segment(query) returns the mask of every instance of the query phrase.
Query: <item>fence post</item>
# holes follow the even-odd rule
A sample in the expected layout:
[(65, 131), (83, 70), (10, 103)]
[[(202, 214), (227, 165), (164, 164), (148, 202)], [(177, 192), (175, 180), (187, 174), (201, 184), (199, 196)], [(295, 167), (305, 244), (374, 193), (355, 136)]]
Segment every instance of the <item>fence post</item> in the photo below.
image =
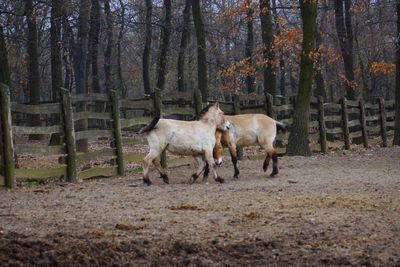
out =
[(195, 109), (196, 115), (197, 118), (199, 114), (202, 109), (202, 103), (201, 92), (197, 89), (195, 89), (194, 92), (193, 96)]
[(15, 174), (14, 147), (13, 142), (12, 128), (10, 96), (10, 91), (8, 86), (4, 84), (0, 83), (0, 105), (2, 109), (1, 112), (1, 122), (3, 123), (2, 127), (3, 131), (3, 140), (4, 162), (4, 168), (5, 184), (8, 188), (12, 188), (16, 187)]
[(363, 145), (366, 149), (368, 146), (368, 136), (366, 126), (366, 118), (364, 101), (365, 100), (361, 99), (359, 101), (360, 117), (361, 129), (362, 133)]
[(120, 118), (119, 105), (119, 99), (117, 91), (113, 90), (111, 90), (111, 94), (112, 114), (113, 122), (114, 134), (115, 142), (114, 142), (117, 154), (117, 158), (118, 172), (119, 175), (125, 175), (124, 168), (123, 152), (122, 147), (121, 126)]
[(350, 149), (350, 140), (348, 122), (348, 117), (347, 104), (347, 100), (344, 96), (341, 100), (342, 114), (342, 119), (343, 125), (342, 123), (343, 129), (344, 139), (345, 145), (345, 149), (348, 150)]
[[(157, 89), (156, 88), (153, 94), (154, 115), (155, 116), (160, 116), (161, 118), (161, 109), (162, 103), (161, 94), (161, 90)], [(160, 158), (160, 162), (162, 167), (167, 167), (166, 158), (166, 153), (167, 152), (163, 151)]]
[(383, 97), (379, 98), (379, 102), (380, 118), (381, 138), (382, 136), (383, 147), (387, 147), (387, 135), (386, 120), (386, 116), (385, 101)]
[(265, 105), (264, 103), (266, 113), (269, 117), (274, 118), (273, 109), (273, 96), (271, 94), (267, 93), (265, 97)]
[(327, 150), (326, 129), (324, 117), (324, 106), (323, 108), (324, 101), (322, 96), (318, 96), (318, 104), (319, 124), (320, 142), (320, 148), (322, 153), (326, 153), (327, 151)]
[[(235, 94), (234, 96), (233, 94), (233, 111), (234, 115), (239, 115), (241, 113), (240, 102), (239, 95)], [(243, 148), (241, 147), (237, 147), (237, 158), (238, 160), (242, 160), (243, 158)]]
[(74, 182), (78, 181), (76, 163), (76, 146), (75, 133), (73, 116), (71, 98), (70, 92), (66, 88), (61, 88), (61, 93), (62, 105), (64, 124), (65, 138), (67, 154), (67, 181)]

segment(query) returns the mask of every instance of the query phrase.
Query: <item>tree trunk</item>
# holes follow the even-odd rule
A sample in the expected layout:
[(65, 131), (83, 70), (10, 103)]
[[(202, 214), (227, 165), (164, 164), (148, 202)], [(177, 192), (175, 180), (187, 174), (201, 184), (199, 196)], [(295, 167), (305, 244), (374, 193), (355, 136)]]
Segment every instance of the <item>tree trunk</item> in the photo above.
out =
[(274, 42), (273, 27), (271, 12), (270, 0), (260, 0), (260, 14), (262, 35), (263, 45), (264, 45), (263, 56), (264, 61), (263, 70), (264, 82), (263, 80), (264, 90), (264, 94), (270, 93), (268, 94), (276, 95), (276, 77), (275, 70), (276, 68), (274, 64), (275, 56), (273, 49)]
[[(99, 42), (100, 26), (100, 7), (99, 0), (91, 0), (91, 5), (92, 3), (91, 10), (90, 20), (89, 43), (89, 48), (90, 54), (88, 58), (91, 65), (92, 83), (92, 91), (95, 93), (100, 93), (101, 91), (99, 80), (98, 59)], [(91, 68), (88, 64), (86, 68)], [(88, 75), (91, 72), (87, 72)]]
[[(105, 86), (107, 93), (108, 91), (109, 93), (112, 88), (111, 71), (111, 58), (112, 54), (113, 38), (113, 18), (111, 12), (109, 0), (104, 0), (104, 8), (106, 16), (106, 22), (107, 26), (106, 31), (107, 44), (106, 49), (104, 55), (104, 64), (105, 82)], [(122, 87), (117, 89), (121, 92), (122, 91), (123, 91)]]
[[(286, 87), (286, 69), (284, 57), (284, 52), (282, 48), (280, 48), (279, 55), (279, 73), (280, 77), (279, 82), (279, 93), (282, 95), (286, 96), (288, 93)], [(272, 5), (274, 18), (276, 29), (276, 35), (280, 35), (281, 33), (280, 25), (278, 23), (278, 15), (276, 9), (276, 0), (273, 0)]]
[(186, 85), (185, 72), (185, 55), (186, 49), (188, 42), (189, 27), (190, 19), (190, 15), (191, 1), (193, 0), (186, 0), (185, 2), (185, 6), (183, 12), (183, 17), (184, 19), (182, 29), (180, 47), (178, 57), (177, 67), (178, 77), (178, 91), (183, 92), (187, 91)]
[(124, 34), (125, 24), (125, 6), (122, 0), (119, 0), (120, 5), (121, 9), (121, 24), (118, 37), (117, 46), (117, 71), (119, 86), (118, 86), (121, 91), (121, 94), (122, 98), (126, 98), (127, 92), (127, 90), (124, 83), (122, 74), (121, 55), (121, 42)]
[[(37, 14), (36, 14), (34, 9), (32, 0), (26, 0), (25, 3), (25, 9), (28, 28), (27, 35), (27, 43), (28, 65), (27, 63), (28, 71), (28, 77), (27, 90), (30, 94), (30, 104), (40, 104), (40, 82), (39, 65), (38, 42), (37, 27), (36, 18)], [(40, 126), (41, 124), (40, 115), (30, 115), (30, 126)], [(44, 138), (42, 135), (30, 135), (29, 139), (36, 140)]]
[(303, 35), (301, 59), (300, 68), (299, 89), (296, 103), (294, 113), (292, 129), (289, 136), (287, 155), (302, 155), (307, 156), (311, 154), (308, 142), (308, 126), (310, 110), (310, 103), (312, 88), (313, 66), (313, 60), (309, 53), (315, 52), (315, 31), (317, 12), (317, 1), (299, 0), (300, 4), (302, 23)]
[(151, 29), (152, 15), (152, 1), (150, 0), (146, 0), (146, 19), (145, 40), (145, 44), (143, 54), (143, 58), (142, 62), (143, 66), (143, 73), (144, 93), (148, 96), (151, 92), (150, 75), (150, 53), (151, 47), (152, 33)]
[(207, 67), (206, 54), (206, 49), (205, 32), (201, 14), (200, 1), (192, 1), (192, 14), (196, 33), (197, 43), (197, 62), (198, 84), (198, 88), (202, 95), (202, 101), (207, 103), (208, 93)]
[(158, 62), (158, 66), (157, 83), (157, 88), (161, 90), (163, 90), (165, 85), (165, 78), (167, 66), (167, 55), (169, 47), (171, 30), (171, 0), (164, 0), (164, 7), (165, 11), (164, 22), (163, 28), (161, 34), (160, 50), (160, 54)]
[[(317, 60), (317, 64), (315, 64), (314, 69), (315, 90), (314, 92), (315, 96), (321, 96), (325, 102), (327, 100), (327, 96), (325, 87), (325, 83), (322, 70), (323, 63), (321, 60), (321, 56), (319, 56)], [(323, 23), (326, 18), (326, 14), (325, 9), (326, 11), (326, 6), (324, 6), (323, 9), (323, 13), (321, 14), (321, 18), (319, 28), (318, 30), (318, 26), (315, 27), (316, 47), (317, 51), (322, 44), (322, 37), (320, 33), (321, 32), (323, 32), (324, 25)]]
[(0, 83), (6, 84), (6, 85), (10, 86), (10, 73), (8, 61), (7, 50), (3, 31), (3, 27), (0, 23)]
[(74, 42), (72, 30), (65, 14), (63, 14), (62, 19), (63, 34), (62, 35), (62, 42), (64, 46), (64, 50), (63, 59), (65, 69), (64, 88), (69, 89), (70, 91), (72, 90), (72, 86), (74, 82), (74, 77), (73, 56)]
[[(52, 3), (51, 16), (50, 20), (51, 24), (50, 34), (51, 54), (51, 74), (52, 80), (52, 100), (55, 102), (59, 102), (61, 98), (60, 95), (60, 89), (63, 85), (62, 76), (62, 63), (61, 52), (62, 48), (61, 43), (62, 7), (62, 0), (53, 0)], [(51, 135), (49, 145), (58, 145), (62, 143), (61, 137), (61, 133), (55, 133)], [(60, 114), (53, 114), (54, 119), (54, 123), (60, 123)]]
[(51, 49), (51, 65), (52, 87), (52, 101), (60, 101), (60, 89), (63, 85), (62, 76), (62, 69), (61, 48), (62, 50), (61, 41), (62, 3), (62, 0), (52, 0), (51, 21), (50, 37)]
[[(395, 125), (394, 134), (393, 145), (400, 145), (400, 39), (398, 38), (397, 37), (396, 58), (396, 90), (395, 95), (396, 93), (395, 99), (396, 97), (395, 109), (396, 107), (395, 116)], [(400, 32), (400, 0), (396, 0), (397, 18), (397, 36), (399, 36)]]
[[(88, 93), (87, 83), (86, 68), (88, 48), (88, 44), (89, 22), (91, 7), (91, 0), (80, 0), (80, 13), (78, 24), (78, 41), (75, 47), (75, 56), (74, 60), (75, 64), (75, 71), (76, 93), (79, 94), (83, 94)], [(87, 139), (82, 139), (77, 141), (77, 151), (84, 152), (88, 152), (88, 143)], [(88, 120), (79, 120), (77, 124), (76, 130), (79, 131), (88, 130)], [(83, 103), (77, 106), (77, 111), (86, 111), (86, 104)]]
[[(4, 37), (2, 25), (0, 23), (0, 83), (6, 84), (6, 85), (10, 86), (10, 74), (8, 60), (7, 53), (7, 49)], [(3, 134), (1, 116), (0, 117), (0, 154), (4, 155), (3, 150)], [(0, 103), (0, 112), (2, 112), (2, 108)], [(2, 165), (3, 165), (1, 161), (0, 163)]]
[(247, 37), (245, 49), (245, 53), (247, 64), (246, 68), (247, 67), (249, 71), (249, 75), (246, 75), (246, 81), (247, 93), (253, 93), (255, 92), (254, 83), (254, 76), (251, 70), (253, 69), (253, 61), (252, 59), (254, 43), (253, 24), (253, 15), (254, 11), (252, 7), (251, 6), (251, 2), (250, 0), (246, 0), (247, 12), (246, 21), (247, 19)]
[[(351, 86), (354, 81), (353, 46), (353, 39), (351, 19), (350, 10), (350, 0), (335, 0), (335, 24), (341, 50), (342, 56), (344, 63), (346, 82), (345, 80), (346, 88), (346, 94), (348, 99), (355, 100), (356, 96), (355, 88)], [(343, 10), (343, 3), (345, 6), (345, 10)]]

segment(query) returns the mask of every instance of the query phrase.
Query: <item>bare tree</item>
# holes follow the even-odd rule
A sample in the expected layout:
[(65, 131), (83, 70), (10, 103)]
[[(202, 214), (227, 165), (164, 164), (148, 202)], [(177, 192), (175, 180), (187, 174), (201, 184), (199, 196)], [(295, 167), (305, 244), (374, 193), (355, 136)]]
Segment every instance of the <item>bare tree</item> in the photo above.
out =
[(183, 12), (183, 23), (182, 28), (180, 45), (178, 59), (177, 63), (178, 81), (178, 91), (183, 92), (187, 90), (186, 86), (185, 71), (185, 59), (186, 49), (188, 42), (189, 32), (190, 14), (191, 4), (192, 0), (186, 0), (185, 2), (185, 6)]
[(195, 27), (197, 42), (197, 62), (198, 84), (198, 88), (202, 95), (202, 101), (207, 103), (208, 93), (208, 85), (207, 72), (206, 49), (205, 32), (201, 14), (200, 1), (192, 1), (192, 14)]
[(262, 39), (264, 47), (263, 54), (264, 63), (263, 70), (263, 76), (264, 94), (268, 93), (274, 95), (276, 94), (276, 82), (275, 67), (273, 62), (275, 59), (275, 55), (273, 50), (274, 38), (273, 29), (273, 25), (271, 13), (271, 9), (270, 0), (260, 0), (259, 6), (260, 8), (260, 14), (262, 35)]
[[(346, 94), (349, 99), (356, 99), (356, 93), (351, 85), (354, 81), (354, 74), (353, 51), (353, 38), (351, 18), (350, 12), (351, 4), (350, 0), (335, 0), (334, 4), (335, 6), (335, 23), (343, 60), (344, 61), (345, 75), (346, 80), (345, 82), (346, 90)], [(343, 11), (343, 4), (346, 7)]]
[(143, 75), (144, 93), (148, 95), (149, 94), (151, 93), (150, 74), (150, 54), (151, 48), (152, 32), (151, 28), (152, 14), (152, 1), (150, 0), (146, 0), (146, 19), (145, 40), (145, 44), (143, 52), (142, 66), (143, 70)]
[(171, 31), (171, 0), (164, 0), (164, 9), (165, 13), (164, 18), (164, 24), (161, 33), (160, 52), (157, 70), (158, 68), (157, 87), (158, 89), (163, 90), (165, 85), (165, 78), (167, 66), (167, 55), (169, 47)]
[(400, 33), (400, 0), (396, 0), (397, 18), (397, 34), (396, 55), (396, 87), (395, 91), (396, 97), (395, 108), (396, 106), (395, 117), (395, 130), (394, 134), (393, 145), (400, 145), (400, 37), (399, 39)]
[[(251, 1), (250, 0), (246, 0), (245, 5), (246, 3), (247, 9), (246, 19), (247, 23), (247, 37), (245, 49), (245, 53), (247, 66), (248, 70), (253, 69), (253, 59), (252, 61), (254, 44), (253, 23), (253, 15), (254, 11), (251, 5)], [(246, 76), (246, 81), (247, 93), (253, 93), (255, 92), (254, 83), (254, 74), (250, 70)]]

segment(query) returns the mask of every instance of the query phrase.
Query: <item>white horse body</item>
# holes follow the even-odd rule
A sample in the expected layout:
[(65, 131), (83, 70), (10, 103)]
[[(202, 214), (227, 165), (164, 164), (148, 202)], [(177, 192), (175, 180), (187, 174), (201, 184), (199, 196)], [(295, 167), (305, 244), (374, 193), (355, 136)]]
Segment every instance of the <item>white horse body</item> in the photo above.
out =
[[(160, 119), (155, 129), (148, 134), (147, 138), (150, 150), (156, 149), (158, 150), (162, 148), (174, 154), (190, 156), (194, 156), (203, 155), (205, 152), (213, 149), (216, 141), (215, 136), (216, 127), (208, 124), (202, 121), (181, 121), (169, 119)], [(157, 129), (161, 129), (162, 133)]]
[(143, 181), (147, 184), (151, 184), (149, 177), (149, 167), (154, 164), (164, 181), (168, 184), (169, 180), (168, 175), (160, 163), (159, 158), (163, 151), (167, 150), (175, 154), (193, 156), (195, 159), (198, 167), (196, 172), (192, 176), (192, 182), (195, 181), (204, 169), (205, 165), (205, 161), (211, 166), (215, 180), (222, 183), (224, 180), (218, 176), (214, 166), (213, 151), (216, 141), (215, 133), (217, 128), (221, 130), (226, 131), (230, 126), (230, 122), (225, 119), (223, 113), (220, 109), (218, 103), (208, 105), (200, 113), (198, 121), (183, 121), (168, 119), (159, 119), (159, 117), (154, 118), (150, 124), (142, 128), (138, 133), (147, 133), (147, 138), (150, 150), (144, 161), (144, 170)]

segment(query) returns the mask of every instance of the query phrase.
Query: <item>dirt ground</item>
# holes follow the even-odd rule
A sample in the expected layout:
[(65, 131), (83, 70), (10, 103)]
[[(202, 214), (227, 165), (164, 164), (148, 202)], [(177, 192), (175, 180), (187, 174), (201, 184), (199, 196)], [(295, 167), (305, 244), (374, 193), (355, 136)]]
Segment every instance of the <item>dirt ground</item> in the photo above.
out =
[(342, 152), (338, 151), (310, 157), (283, 157), (279, 159), (281, 171), (277, 178), (269, 178), (262, 170), (262, 160), (240, 161), (241, 176), (237, 181), (232, 179), (233, 170), (228, 157), (223, 167), (218, 169), (221, 176), (226, 178), (226, 184), (217, 184), (211, 178), (206, 182), (200, 181), (192, 185), (186, 183), (194, 167), (186, 166), (170, 169), (170, 185), (163, 184), (156, 173), (152, 171), (152, 187), (141, 184), (140, 173), (118, 178), (96, 179), (77, 184), (55, 184), (9, 191), (2, 189), (0, 195), (0, 265), (5, 266), (247, 266), (341, 266), (345, 265), (362, 266), (400, 266), (400, 147)]

